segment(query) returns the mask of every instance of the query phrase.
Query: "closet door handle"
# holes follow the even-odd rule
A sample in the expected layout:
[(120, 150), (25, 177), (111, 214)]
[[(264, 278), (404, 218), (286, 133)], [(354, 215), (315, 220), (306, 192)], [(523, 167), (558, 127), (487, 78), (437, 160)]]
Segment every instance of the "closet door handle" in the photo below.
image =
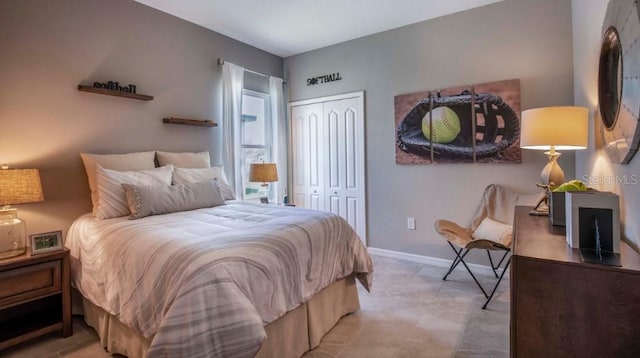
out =
[(313, 192), (314, 194), (317, 193), (317, 190), (314, 190)]
[(337, 195), (339, 193), (336, 191), (334, 191), (334, 195)]

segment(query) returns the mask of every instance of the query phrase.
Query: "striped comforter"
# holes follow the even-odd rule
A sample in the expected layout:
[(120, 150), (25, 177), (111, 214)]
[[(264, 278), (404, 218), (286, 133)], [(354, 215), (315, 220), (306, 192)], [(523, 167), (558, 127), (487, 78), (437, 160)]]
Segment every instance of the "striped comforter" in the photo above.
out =
[(73, 282), (82, 295), (151, 341), (148, 357), (252, 357), (258, 350), (266, 335), (263, 327), (296, 307), (333, 282), (354, 273), (368, 290), (371, 283), (372, 264), (364, 246), (346, 221), (330, 213), (287, 207), (237, 202), (229, 202), (224, 206), (149, 217), (137, 220), (120, 218), (98, 221), (89, 215), (82, 216), (71, 226), (65, 245), (71, 250)]

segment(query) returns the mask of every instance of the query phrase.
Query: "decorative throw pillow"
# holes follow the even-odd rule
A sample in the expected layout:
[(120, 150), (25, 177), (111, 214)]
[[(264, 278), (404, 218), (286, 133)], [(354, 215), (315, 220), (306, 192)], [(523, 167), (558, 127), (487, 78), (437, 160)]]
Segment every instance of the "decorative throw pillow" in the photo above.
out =
[(196, 183), (169, 185), (142, 185), (122, 184), (126, 197), (129, 208), (131, 212), (130, 219), (136, 219), (152, 215), (164, 214), (173, 212), (191, 210), (222, 205), (226, 204), (218, 184), (215, 180), (211, 180)]
[(511, 242), (513, 228), (512, 225), (504, 224), (500, 222), (494, 220), (486, 216), (472, 234), (473, 239), (481, 239), (493, 241), (507, 245)]
[(116, 171), (102, 168), (102, 166), (97, 165), (96, 170), (97, 192), (97, 205), (94, 206), (93, 215), (98, 219), (104, 219), (123, 216), (130, 214), (126, 199), (125, 192), (121, 185), (125, 183), (137, 185), (171, 185), (173, 166), (168, 166), (146, 170), (138, 171)]
[(209, 168), (198, 168), (194, 169), (176, 168), (173, 175), (173, 184), (182, 184), (200, 182), (214, 179), (217, 180), (225, 200), (234, 200), (235, 198), (234, 192), (227, 180), (222, 167), (217, 167), (216, 166)]
[(151, 169), (155, 168), (154, 155), (154, 151), (142, 152), (123, 154), (98, 154), (80, 153), (84, 165), (88, 179), (91, 194), (92, 204), (95, 210), (97, 200), (96, 164), (106, 169), (121, 171), (134, 171)]
[(186, 152), (178, 153), (170, 152), (156, 151), (156, 156), (159, 166), (172, 165), (177, 168), (207, 168), (211, 167), (210, 160), (210, 155), (209, 151), (205, 151), (197, 153), (191, 152)]

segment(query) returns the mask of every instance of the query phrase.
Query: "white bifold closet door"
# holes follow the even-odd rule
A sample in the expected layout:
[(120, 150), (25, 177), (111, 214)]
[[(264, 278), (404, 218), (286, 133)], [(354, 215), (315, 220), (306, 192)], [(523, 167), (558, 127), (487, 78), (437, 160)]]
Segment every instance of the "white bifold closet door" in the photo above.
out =
[(366, 244), (366, 235), (364, 137), (364, 118), (363, 91), (344, 95), (327, 97), (291, 103), (290, 107), (292, 135), (293, 202), (299, 207), (329, 211), (343, 217), (354, 229)]

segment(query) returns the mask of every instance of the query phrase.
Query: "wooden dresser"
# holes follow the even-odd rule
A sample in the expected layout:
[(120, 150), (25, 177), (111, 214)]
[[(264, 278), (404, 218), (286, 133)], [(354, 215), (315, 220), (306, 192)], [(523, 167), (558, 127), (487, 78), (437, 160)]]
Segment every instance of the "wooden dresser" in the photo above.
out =
[(531, 207), (517, 207), (514, 220), (514, 235), (510, 278), (511, 282), (511, 304), (510, 345), (511, 357), (640, 357), (640, 255), (625, 243), (621, 243), (622, 267), (583, 263), (578, 250), (570, 248), (566, 243), (564, 227), (551, 226), (548, 217), (528, 216)]

